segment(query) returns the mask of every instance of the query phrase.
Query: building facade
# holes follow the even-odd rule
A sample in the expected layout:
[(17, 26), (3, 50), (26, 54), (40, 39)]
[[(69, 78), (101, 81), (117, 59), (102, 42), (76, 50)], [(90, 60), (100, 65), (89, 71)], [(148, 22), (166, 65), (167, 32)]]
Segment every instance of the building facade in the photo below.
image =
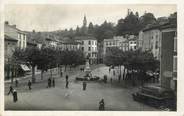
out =
[(137, 50), (137, 38), (131, 38), (133, 39), (129, 39), (128, 42), (128, 47), (130, 51), (134, 51)]
[(159, 28), (159, 26), (152, 26), (154, 27), (147, 28), (143, 30), (143, 31), (138, 34), (140, 34), (139, 37), (139, 48), (143, 49), (141, 50), (144, 51), (150, 51), (152, 52), (154, 57), (158, 60), (160, 59), (160, 55), (161, 39), (161, 32)]
[(5, 55), (4, 59), (5, 63), (5, 78), (16, 77), (18, 75), (16, 70), (20, 67), (18, 66), (17, 65), (13, 60), (12, 56), (16, 48), (25, 49), (27, 46), (27, 33), (23, 31), (22, 31), (15, 26), (17, 25), (9, 25), (9, 24), (6, 20), (4, 27), (4, 51)]
[(166, 88), (172, 89), (176, 91), (177, 89), (177, 33), (176, 24), (166, 24), (168, 25), (161, 26), (161, 34), (162, 32), (161, 41), (161, 54), (160, 67), (161, 85)]
[(70, 50), (68, 51), (72, 50), (76, 51), (74, 50), (80, 50), (81, 48), (81, 43), (76, 41), (76, 40), (68, 38), (69, 37), (65, 37), (58, 43), (57, 47), (58, 45), (58, 49), (59, 48), (62, 50)]
[(150, 50), (153, 54), (156, 59), (160, 61), (160, 75), (161, 83), (160, 83), (162, 87), (172, 89), (176, 91), (177, 89), (177, 28), (176, 24), (166, 23), (165, 24), (153, 26), (145, 29), (141, 32), (139, 34), (139, 41), (140, 41), (143, 43), (139, 44), (139, 48), (143, 49), (141, 50), (143, 51)]
[(111, 39), (104, 39), (103, 46), (104, 50), (103, 51), (104, 56), (106, 53), (108, 48), (115, 47), (121, 48), (119, 47), (121, 47), (121, 43), (125, 41), (127, 39), (125, 37), (121, 36), (115, 36)]
[(75, 39), (76, 41), (81, 43), (81, 49), (84, 53), (87, 59), (88, 57), (89, 59), (89, 63), (92, 64), (96, 64), (97, 62), (97, 56), (98, 52), (97, 47), (97, 42), (96, 38), (89, 36), (77, 36), (79, 37), (75, 37)]

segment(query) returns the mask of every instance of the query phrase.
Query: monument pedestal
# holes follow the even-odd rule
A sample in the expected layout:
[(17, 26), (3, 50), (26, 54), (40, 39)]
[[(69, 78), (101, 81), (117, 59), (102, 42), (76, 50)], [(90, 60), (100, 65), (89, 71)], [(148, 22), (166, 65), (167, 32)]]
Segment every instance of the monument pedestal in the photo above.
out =
[(85, 74), (84, 78), (88, 78), (86, 79), (91, 78), (91, 69), (89, 65), (89, 61), (87, 59), (86, 64), (86, 65), (84, 70)]

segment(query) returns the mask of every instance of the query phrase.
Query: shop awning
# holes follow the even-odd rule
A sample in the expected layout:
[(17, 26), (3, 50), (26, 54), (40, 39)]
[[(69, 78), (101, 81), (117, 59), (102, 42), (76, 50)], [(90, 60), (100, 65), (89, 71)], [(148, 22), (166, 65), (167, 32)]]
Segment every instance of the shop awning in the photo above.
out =
[(26, 71), (30, 71), (29, 67), (26, 65), (22, 64), (20, 65), (23, 70)]

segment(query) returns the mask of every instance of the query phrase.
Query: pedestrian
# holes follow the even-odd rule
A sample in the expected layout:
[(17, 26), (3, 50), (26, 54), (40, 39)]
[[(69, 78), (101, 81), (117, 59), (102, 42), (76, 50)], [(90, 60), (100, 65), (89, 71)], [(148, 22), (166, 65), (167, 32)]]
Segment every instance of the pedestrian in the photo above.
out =
[(118, 77), (118, 81), (120, 84), (121, 76), (122, 75), (119, 75)]
[(51, 78), (49, 76), (48, 81), (48, 88), (52, 87), (51, 86)]
[(62, 78), (63, 74), (62, 70), (61, 69), (60, 75)]
[(18, 80), (16, 78), (15, 82), (15, 86), (18, 87)]
[(111, 85), (112, 83), (112, 76), (110, 79)]
[(8, 95), (11, 93), (13, 94), (13, 89), (12, 85), (10, 85)]
[(99, 110), (105, 110), (105, 106), (104, 99), (101, 99), (100, 103), (99, 101)]
[(83, 89), (85, 92), (87, 84), (84, 80), (83, 82)]
[(115, 76), (115, 70), (113, 70), (113, 76)]
[(18, 99), (17, 92), (14, 88), (13, 93), (13, 101), (16, 102), (17, 102)]
[(104, 83), (107, 83), (107, 75), (104, 75)]
[(66, 77), (66, 82), (67, 82), (69, 77), (68, 76), (67, 74), (66, 76), (65, 79)]
[(30, 80), (29, 79), (28, 83), (29, 90), (33, 89), (31, 87), (32, 84)]
[(111, 70), (111, 67), (109, 67), (109, 74)]
[(55, 87), (55, 81), (54, 77), (52, 81), (53, 87)]
[(66, 80), (66, 84), (65, 88), (69, 88), (68, 87), (69, 82), (67, 81)]

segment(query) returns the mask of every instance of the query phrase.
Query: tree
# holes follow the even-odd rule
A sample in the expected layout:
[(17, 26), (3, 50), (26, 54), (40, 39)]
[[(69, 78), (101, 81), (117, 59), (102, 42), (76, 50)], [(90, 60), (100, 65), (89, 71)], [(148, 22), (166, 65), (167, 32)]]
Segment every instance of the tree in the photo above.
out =
[(155, 14), (149, 13), (145, 13), (144, 15), (140, 17), (140, 27), (141, 29), (144, 28), (149, 24), (155, 24), (156, 23), (156, 19), (154, 15)]
[(36, 82), (35, 73), (35, 68), (40, 61), (38, 57), (39, 57), (40, 53), (39, 49), (36, 47), (32, 47), (30, 48), (26, 48), (24, 52), (25, 56), (25, 59), (26, 63), (32, 67), (32, 82), (35, 83)]
[[(8, 78), (9, 76), (10, 70), (11, 70), (13, 74), (13, 71), (15, 75), (14, 75), (16, 78), (19, 74), (19, 72), (18, 68), (20, 64), (24, 64), (25, 62), (25, 57), (24, 50), (19, 48), (15, 48), (15, 52), (14, 50), (11, 60), (8, 61), (8, 64), (5, 65), (5, 67), (8, 73)], [(14, 79), (13, 75), (12, 73), (11, 79), (11, 83), (13, 83), (13, 77)]]
[[(108, 49), (106, 54), (104, 58), (104, 63), (109, 66), (111, 65), (115, 66), (119, 66), (123, 65), (126, 69), (132, 72), (130, 75), (130, 77), (132, 77), (136, 74), (134, 74), (134, 70), (138, 71), (140, 73), (146, 73), (148, 71), (154, 71), (159, 68), (159, 62), (154, 58), (152, 53), (149, 51), (147, 51), (143, 52), (139, 50), (133, 51), (123, 51), (118, 48), (112, 48)], [(134, 80), (132, 80), (133, 86), (134, 84)], [(120, 73), (121, 75), (121, 70)]]
[(138, 31), (139, 21), (139, 17), (133, 14), (135, 13), (131, 12), (124, 18), (126, 19), (122, 19), (118, 20), (118, 23), (116, 27), (116, 35), (120, 35), (131, 34), (138, 34), (139, 29)]
[(26, 64), (31, 66), (32, 68), (32, 81), (34, 84), (36, 80), (35, 77), (35, 68), (40, 61), (39, 58), (40, 53), (39, 49), (35, 47), (30, 47), (32, 48), (21, 49), (17, 48), (19, 49), (16, 49), (13, 55), (13, 56), (15, 59), (16, 60), (23, 63), (27, 63)]
[(85, 58), (84, 53), (80, 50), (74, 50), (68, 51), (70, 50), (66, 50), (62, 51), (62, 64), (65, 65), (65, 72), (68, 65), (70, 66), (70, 70), (72, 66), (76, 66), (82, 64), (84, 64), (85, 60)]
[(92, 22), (90, 22), (88, 28), (88, 34), (90, 34), (90, 35), (94, 34), (94, 28)]
[(113, 24), (112, 23), (108, 23), (106, 20), (102, 25), (99, 26), (95, 26), (94, 36), (98, 39), (98, 42), (100, 42), (104, 40), (105, 39), (112, 38), (113, 37), (115, 33), (115, 29)]
[(49, 62), (50, 62), (49, 58), (49, 54), (50, 54), (48, 49), (50, 48), (46, 48), (42, 47), (40, 51), (40, 53), (38, 57), (36, 58), (38, 58), (40, 62), (38, 62), (37, 66), (38, 64), (38, 69), (42, 70), (41, 71), (41, 79), (43, 79), (43, 75), (44, 71), (47, 71), (49, 67)]
[(174, 14), (170, 14), (169, 18), (167, 19), (169, 19), (169, 23), (173, 24), (177, 24), (177, 12), (172, 13)]

